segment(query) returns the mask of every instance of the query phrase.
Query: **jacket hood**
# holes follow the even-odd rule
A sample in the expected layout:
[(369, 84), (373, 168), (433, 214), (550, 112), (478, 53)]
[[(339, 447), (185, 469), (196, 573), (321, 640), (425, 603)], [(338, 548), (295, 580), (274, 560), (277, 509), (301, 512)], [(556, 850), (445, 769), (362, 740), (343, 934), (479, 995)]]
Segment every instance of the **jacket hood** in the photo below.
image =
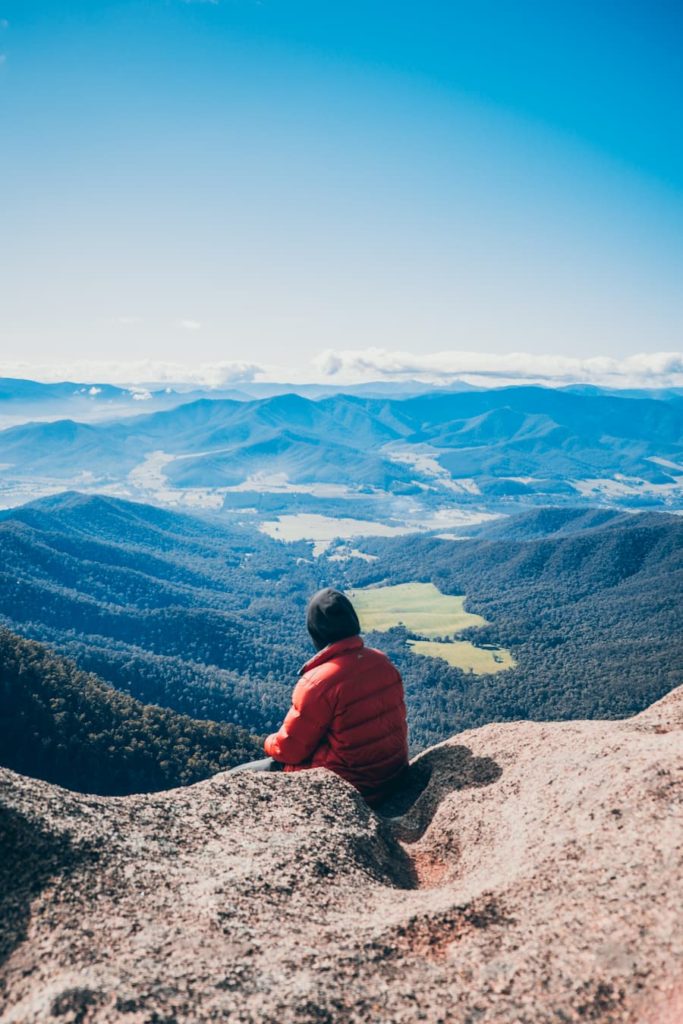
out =
[(361, 628), (357, 615), (349, 599), (342, 593), (332, 588), (325, 588), (316, 593), (310, 600), (307, 610), (307, 627), (318, 652), (330, 644), (360, 634)]

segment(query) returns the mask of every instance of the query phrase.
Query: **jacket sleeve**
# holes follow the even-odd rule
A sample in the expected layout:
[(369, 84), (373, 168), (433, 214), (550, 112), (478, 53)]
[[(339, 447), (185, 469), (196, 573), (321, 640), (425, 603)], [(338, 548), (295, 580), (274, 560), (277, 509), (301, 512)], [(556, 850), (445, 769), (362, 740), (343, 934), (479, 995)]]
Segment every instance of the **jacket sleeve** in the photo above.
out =
[(334, 710), (331, 704), (329, 689), (323, 682), (316, 682), (302, 677), (293, 692), (292, 704), (278, 732), (267, 737), (263, 747), (268, 755), (285, 764), (299, 764), (309, 761), (326, 734), (332, 721)]

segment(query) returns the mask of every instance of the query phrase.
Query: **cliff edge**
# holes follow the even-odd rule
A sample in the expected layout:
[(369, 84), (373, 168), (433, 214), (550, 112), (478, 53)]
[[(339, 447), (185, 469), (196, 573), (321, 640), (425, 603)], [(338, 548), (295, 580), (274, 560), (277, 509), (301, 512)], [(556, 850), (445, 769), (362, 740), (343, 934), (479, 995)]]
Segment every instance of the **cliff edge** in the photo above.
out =
[(598, 1021), (625, 1024), (682, 1024), (683, 1004), (683, 687), (631, 720), (496, 724), (458, 735), (415, 759), (409, 788), (381, 817), (371, 812), (349, 784), (324, 771), (285, 775), (220, 775), (190, 787), (157, 794), (115, 798), (80, 795), (4, 770), (0, 774), (0, 1015), (7, 1024), (115, 1022), (130, 1024), (217, 1021), (269, 1024), (300, 1022), (527, 1024)]

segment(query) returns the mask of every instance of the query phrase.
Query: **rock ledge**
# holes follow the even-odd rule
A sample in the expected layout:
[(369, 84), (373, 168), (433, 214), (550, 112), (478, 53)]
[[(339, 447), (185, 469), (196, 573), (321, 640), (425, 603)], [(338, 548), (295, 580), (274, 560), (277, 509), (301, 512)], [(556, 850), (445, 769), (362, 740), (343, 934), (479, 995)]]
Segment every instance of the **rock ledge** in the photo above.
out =
[(121, 799), (82, 796), (4, 770), (0, 772), (0, 1011), (6, 1024), (124, 1022), (128, 1024), (218, 1021), (270, 1024), (293, 1022), (528, 1024), (596, 1021), (625, 1024), (682, 1024), (683, 1001), (683, 687), (630, 721), (495, 724), (457, 736), (417, 758), (412, 769), (412, 790), (379, 818), (343, 780), (321, 770), (289, 776), (221, 775), (186, 789)]

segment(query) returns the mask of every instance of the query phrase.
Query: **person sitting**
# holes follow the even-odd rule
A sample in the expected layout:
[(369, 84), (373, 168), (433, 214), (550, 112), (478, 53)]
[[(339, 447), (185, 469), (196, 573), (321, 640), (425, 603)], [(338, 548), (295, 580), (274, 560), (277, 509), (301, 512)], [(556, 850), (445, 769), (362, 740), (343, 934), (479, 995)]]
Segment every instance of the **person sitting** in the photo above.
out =
[(292, 697), (292, 704), (279, 730), (266, 738), (264, 748), (269, 758), (234, 768), (233, 772), (251, 770), (291, 772), (320, 767), (333, 771), (354, 785), (370, 806), (377, 806), (396, 789), (408, 765), (407, 727), (403, 683), (399, 672), (386, 655), (365, 645), (360, 635), (360, 623), (351, 602), (342, 592), (326, 587), (312, 597), (307, 607), (307, 628), (318, 652), (302, 667)]

